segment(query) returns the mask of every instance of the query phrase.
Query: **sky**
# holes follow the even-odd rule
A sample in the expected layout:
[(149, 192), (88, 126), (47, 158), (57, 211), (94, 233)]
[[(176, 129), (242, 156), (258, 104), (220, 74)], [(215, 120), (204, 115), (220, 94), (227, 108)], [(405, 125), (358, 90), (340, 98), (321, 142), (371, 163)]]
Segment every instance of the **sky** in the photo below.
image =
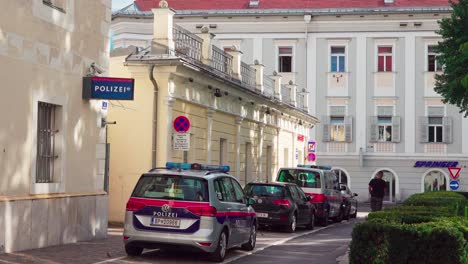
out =
[(118, 10), (128, 5), (134, 1), (132, 0), (112, 0), (112, 9), (113, 11)]

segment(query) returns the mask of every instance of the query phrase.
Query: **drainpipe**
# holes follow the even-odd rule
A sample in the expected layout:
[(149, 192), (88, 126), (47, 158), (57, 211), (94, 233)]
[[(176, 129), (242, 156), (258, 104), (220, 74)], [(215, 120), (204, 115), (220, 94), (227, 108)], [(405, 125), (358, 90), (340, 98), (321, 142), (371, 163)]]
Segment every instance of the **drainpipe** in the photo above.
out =
[(154, 89), (154, 93), (153, 114), (153, 126), (152, 130), (153, 135), (152, 148), (152, 168), (156, 168), (156, 158), (157, 138), (157, 119), (158, 99), (158, 89), (159, 91), (158, 85), (155, 79), (154, 80), (154, 75), (153, 73), (155, 66), (153, 63), (149, 68), (149, 78), (152, 83), (153, 83)]
[(306, 80), (305, 86), (308, 91), (308, 86), (307, 88), (308, 82), (308, 71), (307, 73), (308, 65), (308, 29), (307, 27), (311, 20), (312, 16), (310, 15), (304, 15), (305, 29), (305, 57), (306, 61), (305, 70), (305, 82)]

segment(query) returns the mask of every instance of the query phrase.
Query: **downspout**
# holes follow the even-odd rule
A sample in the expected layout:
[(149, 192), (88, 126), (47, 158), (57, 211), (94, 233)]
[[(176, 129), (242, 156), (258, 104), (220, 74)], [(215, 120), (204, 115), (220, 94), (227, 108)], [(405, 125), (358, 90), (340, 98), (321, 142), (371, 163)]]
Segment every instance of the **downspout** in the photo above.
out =
[(155, 66), (153, 63), (149, 68), (149, 78), (152, 83), (153, 83), (154, 88), (154, 92), (153, 101), (154, 99), (153, 108), (153, 119), (152, 138), (153, 136), (152, 145), (152, 168), (156, 168), (156, 162), (157, 134), (157, 119), (158, 99), (158, 89), (159, 91), (158, 85), (155, 79), (154, 80), (154, 75), (153, 73)]

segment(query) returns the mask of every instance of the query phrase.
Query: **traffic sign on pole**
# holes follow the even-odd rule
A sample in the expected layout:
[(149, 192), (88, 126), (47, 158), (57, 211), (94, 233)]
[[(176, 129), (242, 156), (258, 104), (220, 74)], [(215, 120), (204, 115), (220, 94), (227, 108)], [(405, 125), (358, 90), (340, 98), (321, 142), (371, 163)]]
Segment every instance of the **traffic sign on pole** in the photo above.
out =
[(452, 191), (453, 190), (457, 190), (459, 187), (459, 182), (455, 180), (451, 180), (449, 185)]
[(184, 133), (188, 131), (190, 128), (190, 122), (188, 118), (184, 116), (179, 116), (174, 119), (173, 126), (176, 132), (180, 133)]
[(457, 168), (451, 167), (447, 169), (449, 170), (449, 171), (453, 180), (456, 180), (459, 176), (461, 169), (462, 168)]

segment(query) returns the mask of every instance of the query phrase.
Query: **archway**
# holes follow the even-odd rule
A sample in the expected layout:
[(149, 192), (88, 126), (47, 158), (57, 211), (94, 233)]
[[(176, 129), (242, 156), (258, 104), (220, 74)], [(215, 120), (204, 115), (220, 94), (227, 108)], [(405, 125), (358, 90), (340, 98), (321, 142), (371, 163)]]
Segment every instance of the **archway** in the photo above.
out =
[(394, 170), (387, 168), (382, 168), (375, 170), (371, 178), (372, 180), (380, 170), (384, 174), (382, 179), (387, 182), (386, 187), (386, 189), (384, 198), (384, 202), (389, 202), (393, 203), (399, 200), (400, 199), (399, 180), (398, 176)]
[(332, 171), (334, 171), (338, 177), (338, 179), (340, 183), (345, 183), (351, 190), (351, 179), (347, 171), (344, 169), (340, 167), (334, 167), (333, 166)]
[(435, 168), (432, 168), (428, 170), (422, 175), (422, 179), (421, 190), (423, 192), (434, 191), (449, 190), (449, 186), (448, 183), (450, 180), (447, 174), (443, 170)]

